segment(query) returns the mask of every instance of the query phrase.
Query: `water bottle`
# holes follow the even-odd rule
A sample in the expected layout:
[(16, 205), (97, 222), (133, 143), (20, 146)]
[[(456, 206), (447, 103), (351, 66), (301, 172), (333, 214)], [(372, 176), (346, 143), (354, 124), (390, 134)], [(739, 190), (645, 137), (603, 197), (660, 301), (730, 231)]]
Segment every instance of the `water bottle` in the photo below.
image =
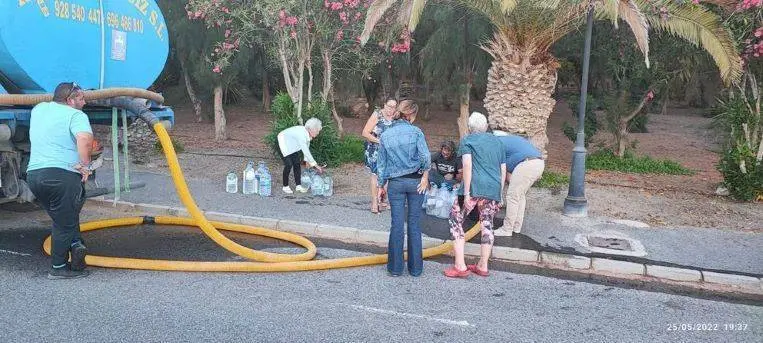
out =
[(438, 188), (436, 184), (432, 183), (429, 191), (427, 195), (426, 205), (427, 205), (426, 209), (426, 213), (429, 215), (435, 215), (436, 203), (436, 196), (438, 193)]
[(309, 170), (304, 171), (301, 176), (301, 185), (306, 189), (310, 189), (312, 180), (312, 171), (308, 169)]
[(261, 182), (263, 171), (263, 163), (261, 160), (258, 165), (258, 167), (255, 171), (254, 193), (259, 195), (261, 187)]
[(226, 181), (226, 192), (229, 193), (237, 193), (238, 189), (238, 181), (237, 174), (232, 170), (227, 174)]
[(259, 168), (261, 170), (259, 186), (259, 194), (266, 197), (271, 195), (271, 184), (272, 178), (267, 167), (261, 160)]
[(247, 165), (243, 172), (242, 191), (243, 194), (253, 194), (255, 190), (254, 191), (255, 181), (255, 171), (251, 160)]
[(450, 211), (451, 207), (448, 206), (450, 196), (450, 192), (448, 191), (448, 187), (447, 183), (442, 183), (440, 187), (439, 192), (436, 203), (436, 216), (440, 218), (448, 218)]
[(316, 173), (312, 176), (311, 185), (311, 192), (313, 196), (318, 196), (323, 195), (324, 187), (323, 181), (321, 176), (317, 173)]
[(323, 196), (329, 197), (333, 195), (333, 178), (329, 175), (327, 173), (327, 175), (323, 177), (323, 182), (324, 186), (323, 191)]

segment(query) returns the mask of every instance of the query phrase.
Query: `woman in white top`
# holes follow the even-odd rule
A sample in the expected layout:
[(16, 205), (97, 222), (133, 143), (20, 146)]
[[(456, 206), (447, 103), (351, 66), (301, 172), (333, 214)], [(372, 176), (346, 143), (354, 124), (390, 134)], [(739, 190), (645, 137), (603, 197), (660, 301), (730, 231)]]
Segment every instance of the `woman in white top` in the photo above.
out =
[(322, 124), (320, 120), (316, 118), (311, 118), (306, 121), (304, 126), (294, 126), (282, 131), (277, 135), (277, 139), (284, 163), (283, 176), (283, 192), (287, 194), (292, 194), (293, 192), (289, 187), (288, 177), (292, 169), (294, 172), (294, 178), (297, 192), (306, 193), (308, 189), (301, 186), (301, 161), (298, 154), (302, 152), (309, 167), (314, 167), (320, 172), (322, 172), (322, 168), (318, 166), (309, 149), (310, 141), (318, 135), (322, 128)]

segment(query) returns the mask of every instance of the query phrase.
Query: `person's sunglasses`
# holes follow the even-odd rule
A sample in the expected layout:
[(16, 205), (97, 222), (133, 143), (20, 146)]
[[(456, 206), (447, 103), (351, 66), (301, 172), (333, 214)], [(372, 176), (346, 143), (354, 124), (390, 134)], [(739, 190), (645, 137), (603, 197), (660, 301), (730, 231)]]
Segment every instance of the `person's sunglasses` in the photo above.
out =
[(71, 82), (71, 87), (66, 99), (69, 99), (72, 95), (73, 94), (78, 91), (80, 91), (83, 89), (75, 82)]

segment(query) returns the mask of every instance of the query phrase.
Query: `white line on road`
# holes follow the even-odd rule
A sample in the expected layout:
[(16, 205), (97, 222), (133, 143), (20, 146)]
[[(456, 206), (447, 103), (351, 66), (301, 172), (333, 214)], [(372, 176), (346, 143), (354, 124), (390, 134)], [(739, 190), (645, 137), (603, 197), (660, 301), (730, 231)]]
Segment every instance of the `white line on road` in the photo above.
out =
[(4, 253), (13, 255), (26, 256), (31, 256), (31, 254), (21, 253), (13, 251), (6, 250), (0, 249), (0, 253)]
[(400, 312), (358, 305), (346, 304), (341, 304), (360, 310), (375, 313), (385, 314), (402, 317), (416, 318), (428, 320), (442, 323), (452, 325), (461, 326), (476, 327), (473, 325), (464, 320), (462, 321), (457, 321), (439, 318), (423, 315)]

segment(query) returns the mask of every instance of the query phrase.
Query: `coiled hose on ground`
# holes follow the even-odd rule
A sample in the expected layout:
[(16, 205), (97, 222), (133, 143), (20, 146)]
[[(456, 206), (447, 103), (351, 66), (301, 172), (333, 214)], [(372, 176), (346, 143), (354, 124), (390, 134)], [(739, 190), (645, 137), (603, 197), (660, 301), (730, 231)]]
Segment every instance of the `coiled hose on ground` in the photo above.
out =
[[(195, 203), (186, 183), (167, 130), (151, 113), (144, 101), (134, 98), (138, 93), (140, 98), (163, 99), (159, 94), (140, 89), (128, 89), (109, 89), (85, 92), (88, 103), (101, 106), (111, 106), (123, 108), (137, 115), (153, 127), (162, 146), (178, 196), (192, 218), (165, 216), (158, 216), (153, 219), (156, 224), (189, 226), (200, 228), (204, 234), (226, 250), (250, 260), (239, 262), (209, 262), (145, 259), (113, 257), (90, 255), (86, 256), (86, 263), (91, 266), (131, 269), (210, 272), (281, 272), (319, 270), (380, 264), (387, 263), (387, 254), (333, 259), (313, 260), (317, 250), (315, 245), (307, 239), (298, 235), (264, 228), (232, 223), (209, 221)], [(220, 230), (237, 232), (263, 236), (287, 241), (304, 247), (306, 251), (300, 254), (282, 254), (259, 251), (240, 245), (222, 234)], [(144, 217), (127, 217), (93, 221), (80, 224), (82, 232), (125, 226), (139, 225), (144, 223)], [(50, 101), (50, 96), (30, 95), (0, 95), (0, 105), (33, 105), (43, 101)], [(440, 245), (422, 250), (425, 258), (447, 253), (452, 249), (452, 241), (447, 241)], [(479, 223), (466, 232), (465, 238), (467, 242), (479, 232)], [(47, 236), (42, 246), (46, 253), (50, 255), (51, 237)]]

